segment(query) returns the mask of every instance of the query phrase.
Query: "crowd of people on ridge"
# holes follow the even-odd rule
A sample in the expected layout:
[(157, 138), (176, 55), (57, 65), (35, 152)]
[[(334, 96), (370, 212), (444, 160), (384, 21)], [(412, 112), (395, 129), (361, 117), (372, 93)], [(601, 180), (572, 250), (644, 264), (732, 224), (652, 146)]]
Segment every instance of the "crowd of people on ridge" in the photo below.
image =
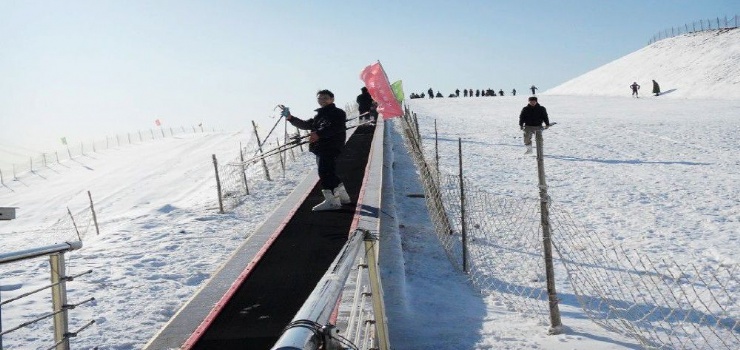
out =
[[(461, 90), (463, 97), (471, 97), (500, 96), (505, 96), (505, 92), (501, 88), (497, 93), (494, 89), (489, 88), (485, 89), (462, 89), (464, 90), (457, 89), (446, 97), (453, 98), (460, 97)], [(436, 93), (430, 87), (425, 94), (424, 92), (418, 93), (411, 93), (409, 97), (410, 99), (425, 98), (427, 97), (431, 99), (436, 98), (443, 98), (444, 96), (438, 89)], [(538, 89), (536, 86), (532, 85), (530, 88), (533, 96)], [(516, 88), (510, 91), (512, 96), (516, 96), (517, 92)]]

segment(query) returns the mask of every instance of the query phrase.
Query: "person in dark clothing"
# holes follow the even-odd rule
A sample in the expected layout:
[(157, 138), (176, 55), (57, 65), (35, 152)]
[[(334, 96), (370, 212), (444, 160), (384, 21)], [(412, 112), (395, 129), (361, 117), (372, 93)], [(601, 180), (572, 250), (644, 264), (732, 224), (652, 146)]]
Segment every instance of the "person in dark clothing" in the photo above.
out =
[(465, 88), (463, 91), (464, 97), (468, 97), (468, 92)]
[(516, 89), (512, 89), (512, 95), (515, 96), (516, 96)]
[(475, 95), (476, 97), (480, 97), (480, 90), (475, 90)]
[(524, 133), (524, 144), (526, 147), (526, 154), (532, 153), (532, 135), (538, 130), (542, 128), (542, 124), (544, 123), (547, 129), (550, 125), (548, 115), (545, 107), (541, 106), (538, 102), (537, 97), (531, 96), (528, 100), (528, 105), (523, 108), (519, 117), (519, 124), (520, 128)]
[(532, 93), (532, 95), (535, 95), (535, 91), (539, 89), (534, 85), (533, 84), (530, 88), (530, 89)]
[(284, 107), (282, 113), (288, 122), (300, 129), (310, 130), (309, 139), (309, 151), (316, 155), (318, 166), (318, 173), (323, 194), (325, 201), (313, 207), (313, 211), (335, 210), (341, 208), (341, 204), (349, 204), (351, 200), (341, 180), (336, 173), (336, 159), (343, 148), (346, 140), (346, 113), (334, 104), (334, 94), (328, 90), (320, 90), (317, 94), (317, 100), (320, 108), (316, 109), (317, 114), (311, 119), (303, 120), (291, 115), (289, 108)]
[(460, 91), (461, 90), (457, 89), (455, 91), (455, 97), (459, 97)]
[(640, 85), (635, 82), (633, 82), (633, 83), (630, 87), (632, 91), (632, 96), (635, 96), (639, 98), (639, 95), (638, 90), (640, 89)]
[(361, 87), (361, 94), (357, 96), (356, 101), (358, 104), (359, 120), (366, 119), (370, 120), (373, 116), (372, 115), (372, 106), (374, 101), (372, 97), (369, 93), (366, 87)]
[(660, 94), (660, 88), (658, 83), (654, 80), (652, 80), (653, 86), (652, 93), (656, 94), (655, 95), (655, 96), (659, 96)]
[(473, 97), (473, 90), (471, 89), (469, 89), (469, 96), (472, 97)]
[(499, 96), (504, 96), (504, 92), (501, 88), (499, 91)]
[(434, 92), (432, 88), (429, 88), (428, 91), (427, 90), (430, 99), (434, 98)]
[(443, 98), (443, 94), (442, 96), (441, 92), (438, 91), (436, 95), (434, 96), (438, 98)]

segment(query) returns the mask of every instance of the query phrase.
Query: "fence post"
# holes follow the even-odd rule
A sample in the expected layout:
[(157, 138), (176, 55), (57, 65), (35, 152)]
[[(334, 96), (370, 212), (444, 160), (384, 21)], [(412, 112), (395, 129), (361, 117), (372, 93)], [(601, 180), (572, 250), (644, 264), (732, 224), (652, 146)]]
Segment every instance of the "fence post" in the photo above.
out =
[(438, 141), (438, 135), (437, 122), (435, 118), (434, 122), (435, 134), (435, 163), (436, 169), (437, 181), (439, 184), (440, 178), (439, 162)]
[(90, 202), (90, 206), (92, 214), (92, 217), (95, 225), (96, 231), (96, 235), (99, 235), (99, 227), (98, 222), (96, 217), (96, 213), (94, 207), (93, 202), (90, 191), (87, 191), (89, 198)]
[(74, 218), (69, 207), (67, 207), (68, 213), (70, 217), (74, 228), (75, 228), (75, 232), (77, 233), (78, 237), (78, 238), (81, 242), (82, 240), (79, 230), (77, 226)]
[(262, 143), (260, 140), (257, 129), (256, 123), (252, 120), (253, 127), (258, 147), (259, 152), (261, 156), (261, 162), (263, 166), (265, 177), (267, 181), (271, 181), (271, 180), (268, 167), (265, 159), (262, 147)]
[(53, 311), (57, 313), (53, 316), (54, 330), (54, 341), (57, 343), (56, 350), (69, 350), (68, 327), (68, 319), (66, 287), (66, 282), (65, 261), (63, 253), (55, 253), (50, 255), (51, 278), (52, 288), (51, 286), (52, 296)]
[[(301, 130), (296, 127), (297, 136), (300, 137), (301, 137), (300, 131)], [(299, 140), (299, 147), (301, 152), (303, 152), (304, 151), (302, 146), (302, 142), (301, 144)]]
[(466, 274), (468, 272), (467, 263), (467, 230), (465, 214), (465, 198), (464, 183), (463, 166), (462, 153), (461, 138), (458, 138), (459, 152), (459, 170), (460, 192), (461, 218), (461, 225), (462, 247), (462, 260), (463, 270)]
[(221, 189), (221, 185), (219, 175), (217, 161), (216, 155), (214, 153), (212, 156), (214, 166), (217, 185), (218, 198), (219, 206), (219, 213), (223, 214), (224, 213), (222, 197)]
[[(281, 166), (283, 179), (285, 179), (285, 171), (286, 173), (285, 163), (287, 160), (287, 155), (285, 151), (286, 150), (283, 150), (278, 152), (278, 154)], [(278, 137), (276, 137), (276, 141), (277, 149), (280, 150), (280, 145), (279, 141), (280, 141)], [(283, 158), (284, 154), (286, 159)]]
[(241, 169), (243, 180), (244, 185), (246, 193), (246, 195), (249, 195), (248, 183), (247, 182), (246, 169), (244, 161), (244, 157), (243, 150), (241, 142), (240, 141), (240, 146), (239, 150), (241, 163)]
[(549, 197), (547, 193), (547, 189), (545, 176), (543, 154), (543, 143), (542, 130), (536, 130), (536, 137), (537, 159), (538, 168), (540, 203), (541, 223), (543, 235), (544, 256), (545, 260), (548, 295), (551, 327), (548, 332), (550, 334), (559, 334), (563, 332), (560, 314), (559, 310), (557, 294), (555, 286), (554, 271), (552, 253), (551, 231), (549, 219)]

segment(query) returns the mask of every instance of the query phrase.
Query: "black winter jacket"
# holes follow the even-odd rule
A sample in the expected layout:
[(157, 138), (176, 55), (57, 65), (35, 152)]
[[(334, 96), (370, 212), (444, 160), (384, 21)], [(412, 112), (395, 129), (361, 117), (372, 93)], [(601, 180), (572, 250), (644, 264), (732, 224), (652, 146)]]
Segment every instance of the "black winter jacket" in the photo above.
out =
[(550, 125), (546, 108), (538, 104), (532, 106), (528, 104), (528, 105), (523, 108), (520, 114), (519, 121), (519, 126), (542, 126), (543, 121), (546, 126)]
[(356, 101), (358, 104), (358, 110), (360, 114), (370, 111), (372, 106), (373, 100), (372, 96), (368, 93), (363, 93), (359, 95), (358, 94)]
[(304, 121), (296, 117), (292, 117), (289, 122), (300, 129), (314, 131), (319, 136), (319, 140), (309, 145), (309, 151), (317, 155), (339, 154), (345, 143), (346, 137), (346, 114), (343, 110), (338, 108), (333, 103), (324, 107), (314, 110), (318, 113), (313, 118)]

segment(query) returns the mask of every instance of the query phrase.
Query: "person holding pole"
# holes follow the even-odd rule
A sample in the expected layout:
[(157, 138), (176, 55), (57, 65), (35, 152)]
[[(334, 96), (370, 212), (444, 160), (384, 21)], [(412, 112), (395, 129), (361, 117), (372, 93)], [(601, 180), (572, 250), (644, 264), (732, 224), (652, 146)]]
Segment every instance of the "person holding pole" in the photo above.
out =
[(288, 122), (300, 129), (310, 130), (309, 139), (309, 151), (315, 154), (317, 159), (319, 177), (323, 195), (325, 200), (321, 203), (313, 207), (312, 211), (323, 211), (340, 209), (342, 204), (349, 204), (351, 201), (343, 183), (336, 173), (336, 159), (344, 146), (346, 138), (346, 113), (334, 104), (334, 94), (328, 90), (319, 90), (317, 94), (317, 101), (321, 108), (314, 110), (318, 113), (311, 119), (305, 120), (292, 116), (288, 107), (282, 107), (282, 114)]
[(528, 100), (528, 105), (523, 108), (519, 117), (519, 124), (520, 128), (524, 133), (524, 145), (526, 146), (526, 150), (525, 154), (528, 154), (532, 153), (532, 135), (545, 124), (545, 128), (549, 128), (550, 124), (546, 108), (540, 105), (536, 96), (531, 96)]

